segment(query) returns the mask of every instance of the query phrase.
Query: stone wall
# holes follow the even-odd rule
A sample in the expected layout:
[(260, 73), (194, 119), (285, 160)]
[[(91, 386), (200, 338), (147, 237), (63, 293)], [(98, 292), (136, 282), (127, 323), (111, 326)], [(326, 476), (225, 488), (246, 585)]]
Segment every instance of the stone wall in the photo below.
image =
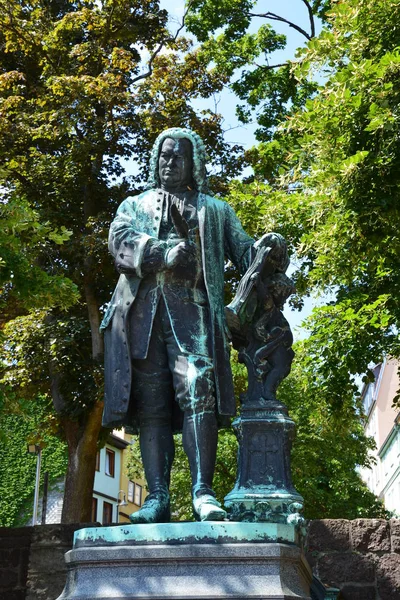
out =
[(0, 600), (55, 600), (61, 593), (65, 585), (66, 571), (64, 555), (72, 547), (74, 531), (83, 527), (95, 525), (91, 524), (55, 525), (40, 525), (33, 527), (9, 528), (0, 528)]
[(22, 527), (20, 528), (0, 528), (0, 600), (24, 600), (26, 595), (26, 584), (28, 568), (32, 529), (31, 527)]
[(378, 519), (358, 519), (352, 521), (337, 519), (335, 520), (315, 520), (310, 523), (306, 545), (306, 556), (314, 572), (324, 584), (341, 589), (340, 600), (400, 600), (400, 520), (394, 518), (389, 521)]
[(66, 568), (64, 554), (72, 548), (74, 532), (78, 529), (85, 527), (95, 525), (94, 524), (53, 524), (33, 527), (32, 537), (30, 550), (26, 600), (55, 600), (61, 593), (64, 587), (66, 579)]
[[(341, 590), (340, 600), (400, 600), (400, 520), (360, 519), (351, 521), (339, 520), (318, 520), (310, 522), (306, 546), (307, 558), (315, 573), (325, 585)], [(0, 600), (55, 600), (63, 589), (66, 576), (64, 553), (71, 548), (74, 530), (95, 524), (81, 524), (77, 525), (49, 525), (19, 528), (0, 528)]]

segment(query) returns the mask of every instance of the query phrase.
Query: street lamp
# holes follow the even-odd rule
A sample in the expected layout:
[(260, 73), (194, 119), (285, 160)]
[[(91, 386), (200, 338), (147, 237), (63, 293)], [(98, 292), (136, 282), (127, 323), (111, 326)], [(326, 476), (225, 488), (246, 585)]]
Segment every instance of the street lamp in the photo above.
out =
[[(117, 523), (119, 523), (119, 507), (126, 506), (128, 506), (128, 502), (126, 500), (126, 494), (123, 489), (118, 492), (117, 515)], [(120, 500), (120, 494), (124, 495), (122, 500)]]
[(41, 449), (40, 445), (36, 444), (27, 444), (27, 452), (32, 455), (37, 455), (36, 472), (35, 488), (33, 510), (32, 525), (37, 525), (37, 518), (39, 495), (40, 478), (41, 460)]

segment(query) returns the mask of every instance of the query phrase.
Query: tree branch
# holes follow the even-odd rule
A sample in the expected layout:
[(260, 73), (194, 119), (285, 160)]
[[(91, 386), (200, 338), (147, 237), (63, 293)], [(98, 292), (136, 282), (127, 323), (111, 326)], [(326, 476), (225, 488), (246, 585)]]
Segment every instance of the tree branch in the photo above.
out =
[[(259, 68), (267, 70), (271, 70), (275, 68), (279, 68), (280, 67), (285, 66), (289, 63), (287, 62), (283, 63), (282, 63), (271, 65), (262, 65), (257, 63), (253, 63), (255, 64), (257, 68)], [(292, 60), (291, 62), (293, 62)]]
[(314, 16), (311, 5), (310, 4), (308, 0), (302, 0), (302, 2), (306, 5), (309, 15), (310, 25), (310, 29), (311, 33), (310, 36), (311, 38), (315, 37), (315, 23)]
[[(289, 27), (293, 28), (303, 35), (307, 40), (310, 40), (312, 36), (309, 35), (304, 29), (292, 22), (287, 19), (276, 14), (271, 12), (265, 13), (249, 13), (250, 16), (264, 18), (281, 22), (286, 23)], [(303, 0), (301, 1), (307, 1)]]
[(156, 49), (151, 56), (148, 64), (148, 68), (147, 72), (140, 75), (133, 79), (132, 84), (136, 83), (140, 80), (144, 79), (152, 75), (153, 69), (153, 63), (156, 58), (164, 47), (166, 43), (171, 42), (175, 42), (178, 36), (184, 27), (186, 17), (191, 7), (192, 0), (190, 0), (187, 5), (187, 7), (182, 18), (182, 22), (180, 26), (173, 37), (164, 38), (160, 43)]

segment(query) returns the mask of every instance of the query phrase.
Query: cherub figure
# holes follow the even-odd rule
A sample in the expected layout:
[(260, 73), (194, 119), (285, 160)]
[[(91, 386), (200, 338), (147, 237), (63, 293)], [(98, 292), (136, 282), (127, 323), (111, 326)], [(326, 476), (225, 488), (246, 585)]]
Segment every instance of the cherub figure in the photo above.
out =
[[(243, 277), (233, 300), (226, 308), (226, 316), (234, 347), (239, 350), (239, 360), (246, 364), (249, 374), (249, 388), (243, 402), (275, 401), (277, 388), (282, 380), (289, 374), (294, 355), (292, 348), (293, 338), (289, 324), (282, 313), (284, 303), (295, 290), (291, 281), (277, 265), (282, 265), (281, 256), (286, 254), (286, 241), (278, 234), (270, 234), (258, 242), (257, 253), (249, 268)], [(277, 254), (280, 258), (280, 264), (276, 259)], [(274, 246), (273, 250), (269, 245), (270, 241)], [(289, 266), (286, 261), (285, 269)]]
[(253, 361), (256, 373), (263, 381), (263, 397), (267, 400), (276, 400), (276, 391), (281, 381), (289, 374), (294, 356), (292, 348), (293, 336), (288, 322), (282, 312), (284, 303), (294, 291), (294, 287), (290, 279), (284, 273), (276, 273), (265, 280), (259, 279), (256, 285), (259, 302), (259, 308), (257, 312), (261, 311), (262, 315), (252, 326), (254, 338), (264, 344), (255, 351)]

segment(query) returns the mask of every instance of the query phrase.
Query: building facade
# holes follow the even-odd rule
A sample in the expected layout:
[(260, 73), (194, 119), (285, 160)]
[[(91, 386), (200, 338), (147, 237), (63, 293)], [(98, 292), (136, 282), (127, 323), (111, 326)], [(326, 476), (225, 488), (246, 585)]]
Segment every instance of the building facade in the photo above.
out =
[(112, 523), (129, 523), (129, 515), (139, 509), (143, 502), (146, 494), (145, 489), (145, 482), (141, 480), (129, 480), (127, 473), (128, 449), (132, 443), (132, 437), (122, 429), (113, 431), (104, 447), (98, 451), (96, 459), (96, 470), (94, 484), (92, 506), (92, 521), (101, 523), (105, 525)]
[(386, 359), (381, 363), (375, 366), (372, 370), (374, 374), (374, 381), (363, 387), (362, 394), (363, 407), (365, 416), (365, 430), (368, 435), (374, 438), (377, 448), (371, 453), (375, 461), (371, 469), (360, 469), (361, 477), (375, 494), (383, 500), (386, 509), (400, 516), (400, 412), (392, 407), (393, 401), (400, 388), (399, 369), (399, 361), (392, 359)]
[[(93, 491), (91, 522), (105, 525), (119, 523), (130, 523), (129, 515), (139, 509), (147, 494), (144, 480), (130, 480), (127, 473), (127, 466), (129, 455), (129, 449), (133, 442), (132, 437), (122, 429), (113, 431), (108, 437), (105, 446), (98, 451), (96, 457), (96, 467)], [(53, 485), (48, 495), (46, 511), (46, 524), (60, 523), (61, 519), (64, 490), (64, 481), (60, 480), (57, 484)], [(39, 504), (38, 516), (42, 515), (42, 498)]]

